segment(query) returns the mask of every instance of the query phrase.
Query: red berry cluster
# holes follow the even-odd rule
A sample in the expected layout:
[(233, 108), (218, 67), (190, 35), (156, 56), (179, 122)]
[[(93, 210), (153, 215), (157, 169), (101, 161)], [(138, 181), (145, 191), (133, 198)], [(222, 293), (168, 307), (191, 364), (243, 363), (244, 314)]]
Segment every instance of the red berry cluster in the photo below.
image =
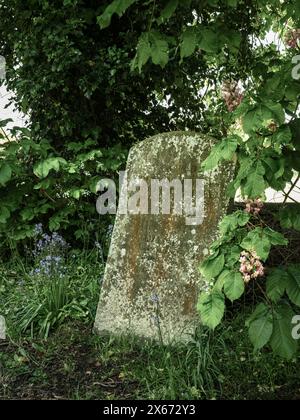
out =
[(293, 48), (297, 48), (298, 44), (298, 40), (300, 40), (300, 29), (294, 29), (296, 30), (291, 30), (287, 32), (285, 39), (285, 42), (288, 47)]
[(260, 199), (256, 199), (254, 200), (248, 199), (246, 202), (246, 206), (245, 211), (252, 214), (257, 215), (260, 213), (264, 205), (262, 201)]
[(242, 273), (243, 277), (245, 283), (249, 283), (251, 279), (256, 279), (264, 276), (264, 267), (260, 259), (255, 252), (248, 252), (244, 251), (241, 253), (240, 260), (240, 272)]
[(244, 96), (243, 95), (238, 85), (238, 82), (234, 81), (224, 81), (223, 83), (221, 93), (222, 91), (222, 96), (226, 104), (227, 108), (229, 112), (233, 112), (240, 104), (242, 101)]

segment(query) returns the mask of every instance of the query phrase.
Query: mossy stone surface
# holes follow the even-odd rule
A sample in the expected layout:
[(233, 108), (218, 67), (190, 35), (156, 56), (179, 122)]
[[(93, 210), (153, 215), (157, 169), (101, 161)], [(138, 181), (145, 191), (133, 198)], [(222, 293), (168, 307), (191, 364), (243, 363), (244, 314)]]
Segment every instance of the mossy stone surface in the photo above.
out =
[(226, 212), (228, 204), (226, 189), (234, 174), (234, 167), (232, 163), (223, 164), (211, 172), (200, 173), (200, 165), (208, 155), (215, 140), (199, 133), (187, 132), (173, 132), (158, 135), (139, 143), (131, 149), (127, 164), (128, 180), (138, 177), (146, 180), (150, 188), (150, 179), (157, 179), (204, 179), (204, 219), (202, 224), (195, 226), (186, 225), (185, 215), (157, 215), (143, 214), (129, 215), (117, 214), (95, 322), (95, 330), (99, 333), (107, 333), (119, 334), (128, 333), (143, 337), (158, 339), (161, 332), (164, 342), (187, 340), (199, 320), (196, 307), (200, 287), (203, 282), (198, 270), (199, 265), (208, 253), (209, 246), (218, 237), (218, 223)]

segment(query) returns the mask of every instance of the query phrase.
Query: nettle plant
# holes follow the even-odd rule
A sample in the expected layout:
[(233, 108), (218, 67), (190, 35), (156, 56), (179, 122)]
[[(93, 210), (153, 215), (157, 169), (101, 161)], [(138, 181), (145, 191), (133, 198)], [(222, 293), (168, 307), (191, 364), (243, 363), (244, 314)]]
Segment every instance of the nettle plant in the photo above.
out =
[[(259, 216), (268, 186), (278, 191), (283, 191), (289, 182), (292, 186), (279, 213), (279, 220), (283, 228), (300, 230), (300, 207), (296, 202), (294, 208), (285, 205), (290, 192), (299, 180), (300, 162), (300, 127), (299, 108), (300, 78), (295, 77), (295, 57), (299, 52), (300, 4), (298, 0), (285, 1), (209, 0), (201, 2), (172, 0), (161, 2), (153, 1), (147, 2), (149, 23), (140, 36), (131, 66), (133, 71), (143, 72), (151, 62), (164, 68), (178, 58), (181, 62), (193, 55), (205, 62), (209, 69), (219, 69), (213, 78), (205, 81), (206, 91), (204, 95), (199, 92), (199, 102), (204, 103), (211, 122), (219, 123), (222, 128), (218, 143), (202, 166), (203, 171), (213, 169), (221, 160), (234, 160), (236, 164), (236, 175), (228, 190), (229, 196), (234, 197), (239, 189), (246, 203), (246, 210), (239, 210), (225, 217), (220, 224), (220, 238), (212, 244), (209, 256), (200, 267), (200, 271), (207, 281), (200, 295), (198, 307), (203, 323), (213, 329), (221, 322), (225, 312), (226, 298), (233, 302), (241, 297), (254, 281), (261, 289), (260, 302), (247, 322), (250, 338), (256, 351), (267, 345), (282, 357), (291, 358), (297, 353), (297, 342), (292, 337), (292, 319), (300, 304), (300, 264), (266, 269), (270, 252), (273, 246), (288, 246), (288, 241), (283, 234), (266, 225)], [(139, 2), (135, 0), (122, 1), (114, 0), (97, 19), (104, 30), (118, 14), (120, 18), (128, 8), (139, 8)], [(168, 30), (179, 13), (186, 7), (190, 9), (190, 18), (176, 35)], [(220, 114), (213, 119), (209, 112), (211, 106)], [(260, 278), (266, 278), (262, 285)], [(276, 41), (269, 41), (270, 37)]]

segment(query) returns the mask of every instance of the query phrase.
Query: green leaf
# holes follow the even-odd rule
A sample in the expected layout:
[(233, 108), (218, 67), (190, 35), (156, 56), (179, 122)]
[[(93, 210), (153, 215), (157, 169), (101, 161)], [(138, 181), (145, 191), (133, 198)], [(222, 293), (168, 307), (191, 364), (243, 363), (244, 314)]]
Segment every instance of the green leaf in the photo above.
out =
[(248, 319), (246, 320), (245, 324), (248, 328), (252, 322), (264, 316), (268, 313), (269, 309), (270, 308), (263, 303), (259, 303), (256, 307), (254, 311)]
[(270, 110), (272, 114), (272, 118), (280, 125), (284, 124), (285, 120), (285, 113), (283, 108), (281, 104), (277, 102), (267, 101), (263, 103), (265, 104), (265, 106)]
[(160, 16), (157, 21), (158, 23), (159, 24), (160, 24), (171, 18), (171, 17), (175, 12), (178, 6), (179, 2), (179, 0), (169, 0), (166, 5), (162, 11)]
[(235, 245), (236, 246), (231, 246), (227, 254), (226, 252), (226, 259), (225, 257), (226, 262), (226, 266), (232, 269), (239, 261), (241, 254), (241, 249), (239, 246)]
[(271, 242), (269, 237), (265, 234), (263, 229), (261, 228), (255, 228), (255, 229), (249, 232), (242, 242), (241, 245), (242, 248), (248, 251), (255, 251), (260, 258), (264, 261), (268, 258), (270, 252), (271, 246)]
[(232, 271), (228, 273), (224, 280), (224, 292), (227, 297), (233, 302), (235, 300), (239, 299), (244, 292), (245, 288), (244, 282), (241, 274), (237, 272)]
[(295, 204), (293, 207), (287, 207), (280, 210), (279, 215), (280, 223), (282, 228), (293, 229), (300, 231), (300, 206)]
[(108, 6), (107, 6), (102, 15), (98, 16), (97, 21), (101, 28), (102, 29), (106, 28), (110, 25), (112, 17), (115, 12), (120, 18), (130, 6), (136, 2), (138, 1), (136, 0), (115, 0)]
[(261, 105), (257, 105), (254, 109), (250, 110), (243, 116), (242, 121), (243, 128), (246, 134), (252, 135), (257, 131), (258, 131), (263, 128), (263, 125), (265, 121), (270, 120), (272, 119), (273, 115), (269, 108), (265, 107), (264, 105), (260, 104)]
[(277, 143), (280, 146), (278, 147), (282, 147), (282, 146), (290, 143), (292, 139), (292, 134), (290, 128), (286, 126), (276, 131), (272, 136), (272, 141), (273, 143)]
[(230, 272), (230, 271), (226, 269), (222, 271), (214, 285), (213, 288), (214, 289), (221, 291), (222, 291), (223, 287), (224, 287), (224, 283), (226, 279), (226, 278)]
[(33, 171), (36, 176), (40, 178), (46, 178), (51, 170), (55, 170), (57, 173), (60, 169), (61, 165), (63, 165), (67, 163), (64, 158), (56, 157), (51, 157), (47, 159), (37, 163), (34, 167)]
[(238, 146), (239, 141), (240, 137), (233, 135), (222, 140), (222, 142), (214, 146), (211, 151), (210, 154), (201, 165), (204, 171), (208, 171), (216, 167), (222, 159), (227, 160), (231, 160)]
[(258, 317), (249, 324), (249, 332), (248, 330), (250, 340), (254, 347), (254, 351), (258, 350), (265, 346), (269, 341), (272, 335), (273, 331), (273, 320), (272, 313), (269, 309), (267, 312)]
[(34, 219), (35, 215), (34, 209), (30, 207), (23, 209), (20, 213), (21, 216), (23, 221), (30, 221)]
[(157, 32), (152, 32), (151, 35), (151, 57), (154, 64), (159, 65), (163, 68), (168, 63), (169, 57), (169, 48), (168, 43), (163, 35)]
[(180, 50), (181, 60), (184, 58), (189, 56), (193, 54), (197, 46), (198, 38), (198, 34), (197, 29), (195, 26), (191, 26), (186, 28), (182, 35), (182, 38), (180, 46)]
[(300, 306), (300, 266), (299, 264), (297, 265), (292, 265), (287, 268), (288, 273), (289, 275), (287, 280), (286, 291), (289, 298), (295, 305)]
[(227, 0), (228, 7), (229, 6), (235, 8), (236, 8), (238, 4), (238, 0)]
[(209, 280), (218, 276), (221, 272), (225, 264), (225, 259), (224, 254), (222, 254), (217, 257), (212, 259), (208, 258), (203, 262), (199, 268), (200, 273), (207, 279)]
[(226, 216), (222, 219), (222, 220), (219, 225), (220, 232), (223, 236), (230, 232), (235, 231), (238, 227), (242, 227), (246, 225), (249, 221), (250, 219), (250, 214), (244, 211), (240, 210), (239, 210), (234, 213)]
[(168, 63), (169, 57), (169, 48), (167, 38), (163, 35), (158, 32), (146, 32), (142, 33), (139, 39), (137, 47), (137, 52), (131, 66), (132, 71), (137, 65), (140, 73), (142, 68), (147, 62), (151, 58), (153, 63), (162, 67), (163, 67)]
[(10, 212), (6, 207), (2, 206), (0, 208), (0, 223), (5, 224), (10, 217)]
[(288, 241), (284, 236), (284, 235), (271, 229), (272, 228), (265, 228), (264, 230), (264, 234), (268, 237), (272, 245), (280, 245), (285, 246), (283, 245), (288, 245)]
[(201, 294), (198, 303), (197, 307), (201, 317), (201, 322), (205, 325), (212, 329), (214, 329), (221, 321), (223, 317), (225, 311), (225, 307), (224, 296), (219, 290), (213, 290), (210, 294), (205, 293)]
[(135, 60), (137, 61), (137, 65), (140, 73), (142, 68), (145, 64), (146, 64), (151, 55), (151, 48), (149, 38), (149, 32), (144, 32), (146, 33), (142, 33), (139, 39), (137, 47), (137, 52)]
[(243, 194), (244, 195), (250, 198), (256, 198), (261, 196), (264, 192), (267, 187), (266, 182), (264, 178), (265, 173), (265, 169), (261, 161), (257, 161), (250, 169), (249, 167), (249, 172), (245, 182), (244, 182), (242, 190)]
[(3, 186), (11, 179), (12, 175), (12, 171), (10, 165), (6, 163), (3, 163), (0, 168), (0, 184)]
[(273, 352), (284, 358), (289, 359), (296, 355), (298, 344), (296, 340), (292, 336), (292, 319), (294, 314), (291, 308), (287, 305), (281, 305), (281, 306), (274, 308), (274, 312), (273, 331), (270, 342)]
[(210, 53), (217, 52), (219, 48), (219, 39), (218, 32), (208, 28), (205, 28), (200, 30), (200, 40), (198, 45), (200, 49), (204, 50), (206, 52)]
[(7, 124), (13, 122), (13, 121), (10, 117), (9, 119), (1, 120), (0, 121), (0, 128), (6, 127)]
[(276, 303), (281, 299), (284, 294), (289, 277), (290, 277), (286, 270), (279, 268), (274, 268), (270, 273), (267, 278), (266, 283), (266, 292), (268, 297), (275, 303)]

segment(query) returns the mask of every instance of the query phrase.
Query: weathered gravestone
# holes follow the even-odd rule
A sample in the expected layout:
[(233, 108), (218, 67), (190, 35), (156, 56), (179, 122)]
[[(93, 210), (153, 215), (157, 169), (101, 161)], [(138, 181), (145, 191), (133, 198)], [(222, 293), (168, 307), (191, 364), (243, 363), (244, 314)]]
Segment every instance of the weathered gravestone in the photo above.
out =
[(6, 338), (6, 324), (5, 319), (4, 317), (0, 315), (0, 340), (5, 340)]
[[(131, 333), (138, 336), (152, 338), (162, 337), (165, 343), (174, 340), (185, 341), (195, 329), (195, 325), (199, 321), (196, 309), (199, 290), (203, 282), (198, 270), (199, 265), (208, 253), (208, 248), (218, 234), (217, 226), (227, 209), (226, 189), (233, 176), (234, 169), (231, 163), (223, 164), (213, 171), (204, 174), (199, 171), (200, 165), (208, 155), (215, 140), (200, 134), (188, 132), (176, 132), (158, 135), (139, 143), (131, 149), (127, 164), (127, 182), (123, 182), (121, 200), (116, 218), (94, 329), (99, 333)], [(175, 197), (174, 189), (170, 195), (173, 208), (177, 207), (177, 214), (145, 214), (157, 211), (154, 194), (151, 189), (152, 181), (166, 179), (170, 182), (175, 179), (182, 181), (184, 194), (187, 188), (183, 180), (193, 180), (194, 205), (196, 201), (196, 179), (201, 180), (197, 195), (201, 193), (201, 181), (204, 192), (204, 203), (200, 196), (196, 207), (202, 212), (203, 218), (188, 218), (187, 211), (181, 215), (177, 206), (183, 201)], [(140, 207), (143, 214), (124, 214), (124, 203), (126, 199), (126, 187), (137, 179), (145, 180), (149, 189), (149, 203)]]

